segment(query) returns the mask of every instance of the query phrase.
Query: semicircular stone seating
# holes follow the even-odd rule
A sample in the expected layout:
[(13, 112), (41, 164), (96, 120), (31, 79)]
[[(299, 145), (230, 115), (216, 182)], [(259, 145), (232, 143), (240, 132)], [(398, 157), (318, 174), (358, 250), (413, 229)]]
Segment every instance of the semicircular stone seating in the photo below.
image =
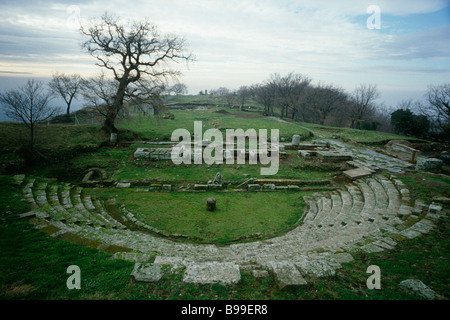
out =
[(145, 278), (145, 268), (158, 268), (166, 264), (174, 266), (173, 270), (183, 270), (185, 282), (234, 284), (240, 281), (240, 271), (247, 270), (259, 271), (268, 270), (280, 287), (304, 285), (308, 278), (334, 275), (342, 263), (353, 261), (353, 252), (373, 253), (394, 248), (399, 240), (414, 238), (431, 230), (438, 219), (446, 216), (439, 203), (426, 204), (420, 201), (413, 202), (405, 185), (394, 176), (377, 175), (357, 180), (338, 190), (326, 193), (317, 193), (305, 198), (308, 208), (302, 218), (302, 223), (294, 229), (281, 236), (266, 240), (222, 246), (178, 242), (143, 230), (152, 228), (137, 220), (135, 216), (122, 206), (122, 215), (111, 214), (102, 201), (93, 199), (79, 187), (68, 184), (28, 179), (22, 175), (15, 177), (16, 184), (21, 186), (24, 197), (31, 205), (32, 211), (19, 215), (24, 218), (34, 217), (37, 228), (52, 226), (50, 234), (57, 239), (70, 234), (99, 244), (99, 248), (116, 247), (114, 257), (137, 262), (132, 274), (137, 280), (144, 272), (144, 281), (156, 281), (161, 278)]

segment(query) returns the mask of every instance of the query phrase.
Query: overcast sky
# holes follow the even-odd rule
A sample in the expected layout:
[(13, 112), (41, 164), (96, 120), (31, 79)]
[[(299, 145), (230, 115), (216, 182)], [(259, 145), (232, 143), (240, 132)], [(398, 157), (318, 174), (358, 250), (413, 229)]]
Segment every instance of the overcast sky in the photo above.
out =
[[(403, 99), (423, 97), (428, 85), (450, 83), (450, 0), (351, 0), (329, 1), (297, 0), (266, 1), (262, 0), (156, 0), (62, 1), (0, 0), (0, 90), (8, 89), (30, 78), (50, 78), (53, 72), (78, 73), (85, 77), (100, 72), (92, 57), (81, 49), (82, 36), (78, 32), (78, 17), (82, 22), (93, 17), (100, 17), (106, 10), (125, 19), (148, 19), (157, 25), (162, 33), (174, 33), (184, 37), (197, 60), (186, 67), (184, 63), (177, 66), (183, 73), (182, 82), (186, 83), (191, 94), (205, 89), (209, 90), (224, 86), (234, 90), (240, 86), (263, 82), (274, 73), (285, 74), (292, 72), (304, 74), (314, 80), (341, 87), (350, 93), (359, 83), (376, 84), (381, 93), (379, 101), (393, 106)], [(379, 7), (380, 29), (367, 27), (376, 26), (376, 11)]]

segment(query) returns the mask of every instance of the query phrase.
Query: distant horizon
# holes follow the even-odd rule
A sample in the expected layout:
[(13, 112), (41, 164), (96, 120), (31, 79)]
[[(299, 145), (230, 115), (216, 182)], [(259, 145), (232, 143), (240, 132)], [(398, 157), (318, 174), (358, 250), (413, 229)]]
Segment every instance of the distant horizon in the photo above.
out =
[[(376, 85), (381, 95), (376, 102), (395, 108), (403, 100), (423, 100), (429, 85), (438, 85), (450, 82), (450, 2), (446, 0), (414, 1), (399, 0), (359, 1), (353, 0), (312, 2), (308, 0), (282, 1), (257, 0), (221, 0), (211, 1), (155, 0), (151, 3), (141, 0), (134, 1), (133, 6), (124, 6), (122, 1), (73, 0), (70, 5), (56, 0), (44, 2), (27, 0), (21, 1), (4, 0), (0, 4), (0, 91), (14, 88), (31, 78), (49, 80), (54, 72), (77, 73), (86, 78), (102, 72), (102, 68), (95, 66), (95, 59), (81, 49), (83, 38), (77, 28), (93, 17), (100, 17), (105, 11), (118, 15), (124, 21), (150, 19), (163, 34), (170, 33), (182, 36), (187, 41), (187, 50), (196, 56), (196, 61), (174, 66), (184, 74), (179, 81), (186, 84), (190, 95), (223, 87), (236, 90), (240, 86), (261, 83), (275, 73), (283, 75), (292, 72), (302, 74), (312, 79), (314, 84), (321, 82), (339, 87), (350, 93), (361, 83)], [(83, 104), (78, 100), (74, 108)]]
[[(387, 107), (396, 108), (401, 101), (412, 99), (424, 102), (425, 99), (426, 87), (423, 92), (412, 92), (412, 94), (408, 96), (400, 96), (394, 92), (389, 94), (380, 91), (380, 97), (376, 100), (379, 104), (383, 104)], [(0, 92), (6, 90), (15, 89), (25, 84), (28, 80), (33, 79), (46, 83), (51, 80), (51, 78), (15, 77), (13, 79), (6, 77), (0, 76)], [(76, 111), (85, 107), (85, 101), (80, 99), (75, 99), (72, 104), (71, 111)], [(185, 95), (198, 95), (200, 91), (206, 91), (211, 92), (211, 90), (217, 89), (220, 87), (212, 88), (205, 88), (199, 87), (193, 90), (188, 87), (189, 92)], [(55, 97), (52, 101), (54, 106), (61, 106), (61, 114), (65, 113), (66, 104), (62, 99)], [(16, 120), (11, 119), (6, 116), (0, 107), (0, 122), (9, 121), (16, 122)], [(340, 86), (338, 84), (332, 83), (332, 85)], [(234, 90), (239, 88), (228, 88)], [(250, 84), (241, 84), (244, 85), (252, 85)], [(350, 95), (352, 93), (347, 91)], [(54, 101), (58, 101), (55, 104)], [(262, 81), (258, 83), (264, 82)]]

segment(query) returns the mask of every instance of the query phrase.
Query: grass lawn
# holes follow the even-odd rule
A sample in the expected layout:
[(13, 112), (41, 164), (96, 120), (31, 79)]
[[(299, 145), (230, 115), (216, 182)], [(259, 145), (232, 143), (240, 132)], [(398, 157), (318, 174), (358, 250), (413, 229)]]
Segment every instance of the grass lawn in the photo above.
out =
[(378, 143), (376, 142), (384, 143), (388, 140), (422, 140), (417, 138), (407, 137), (391, 133), (376, 131), (364, 130), (345, 128), (323, 126), (321, 125), (309, 123), (298, 123), (303, 126), (310, 129), (318, 134), (328, 138), (333, 137), (331, 136), (336, 135), (341, 138), (350, 140), (355, 141), (361, 143)]
[[(193, 134), (194, 132), (194, 121), (202, 121), (203, 132), (208, 129), (212, 128), (221, 129), (241, 129), (245, 130), (250, 129), (266, 129), (269, 137), (272, 129), (279, 129), (280, 138), (284, 137), (290, 140), (293, 134), (300, 134), (308, 137), (310, 133), (294, 124), (286, 123), (281, 123), (268, 118), (256, 113), (252, 113), (214, 107), (204, 110), (174, 110), (170, 111), (175, 115), (175, 120), (162, 119), (151, 116), (146, 117), (134, 116), (118, 124), (118, 128), (132, 130), (136, 132), (150, 140), (169, 141), (174, 130), (181, 128), (186, 129)], [(216, 112), (224, 109), (226, 113)]]
[[(275, 192), (260, 193), (238, 192), (176, 192), (138, 192), (131, 190), (103, 189), (99, 190), (92, 189), (87, 192), (103, 199), (116, 198), (119, 205), (123, 204), (141, 221), (160, 230), (175, 234), (186, 235), (199, 241), (205, 243), (225, 244), (243, 237), (258, 234), (256, 238), (270, 238), (292, 229), (303, 213), (305, 205), (302, 197), (306, 193), (290, 192)], [(206, 210), (206, 201), (207, 197), (214, 197), (218, 203), (216, 209), (213, 213)]]
[[(236, 300), (300, 300), (304, 299), (317, 300), (390, 300), (419, 299), (398, 289), (398, 285), (401, 281), (412, 278), (421, 280), (441, 295), (450, 296), (448, 267), (450, 247), (448, 235), (450, 224), (448, 219), (437, 223), (437, 228), (428, 234), (415, 239), (401, 242), (392, 250), (374, 254), (354, 255), (355, 261), (346, 264), (332, 277), (310, 281), (307, 286), (297, 289), (279, 290), (271, 277), (257, 282), (249, 271), (242, 271), (242, 282), (234, 287), (225, 287), (221, 285), (198, 285), (182, 283), (182, 274), (166, 274), (158, 283), (130, 283), (129, 276), (133, 267), (133, 263), (120, 260), (111, 260), (111, 254), (82, 246), (66, 241), (57, 240), (36, 229), (26, 220), (19, 219), (16, 214), (28, 211), (27, 206), (19, 200), (21, 196), (20, 188), (10, 188), (11, 178), (7, 176), (0, 176), (0, 221), (0, 300), (34, 299), (51, 300), (82, 299), (88, 300), (97, 299), (168, 299), (185, 300), (200, 299), (215, 300), (219, 299)], [(370, 265), (379, 265), (381, 272), (381, 290), (369, 290), (366, 286), (366, 281), (369, 275), (365, 272)], [(69, 276), (66, 272), (68, 265), (78, 265), (81, 270), (81, 290), (68, 290), (66, 284)]]
[[(250, 271), (242, 270), (242, 281), (233, 288), (220, 285), (197, 285), (183, 283), (181, 274), (165, 274), (158, 283), (131, 283), (130, 276), (134, 263), (111, 259), (112, 254), (75, 243), (74, 239), (57, 240), (16, 215), (31, 210), (22, 200), (22, 190), (11, 186), (12, 176), (0, 175), (0, 300), (40, 299), (47, 300), (76, 299), (169, 299), (186, 300), (190, 299), (299, 300), (303, 299), (322, 300), (363, 299), (376, 300), (419, 299), (399, 290), (399, 282), (408, 279), (419, 279), (441, 295), (450, 298), (449, 280), (450, 224), (448, 219), (436, 222), (437, 227), (428, 234), (411, 240), (399, 241), (395, 249), (373, 254), (355, 253), (353, 262), (343, 264), (334, 277), (309, 280), (309, 284), (299, 289), (279, 290), (272, 277), (257, 282)], [(140, 219), (160, 230), (187, 235), (198, 241), (224, 245), (242, 237), (260, 234), (262, 238), (271, 238), (293, 228), (303, 212), (305, 205), (302, 197), (307, 192), (241, 193), (138, 192), (132, 189), (112, 189), (84, 189), (89, 193), (104, 199), (116, 198), (118, 205), (123, 204)], [(39, 127), (38, 146), (56, 158), (51, 164), (38, 163), (25, 173), (38, 177), (57, 178), (63, 182), (79, 183), (88, 168), (97, 167), (106, 169), (111, 178), (118, 180), (137, 179), (156, 179), (173, 181), (179, 187), (198, 182), (203, 183), (213, 178), (220, 171), (226, 181), (236, 181), (249, 177), (261, 178), (258, 165), (206, 166), (176, 166), (168, 162), (134, 161), (131, 156), (137, 145), (124, 148), (100, 147), (103, 139), (96, 126), (72, 126), (52, 125)], [(118, 124), (119, 128), (133, 130), (143, 139), (168, 141), (174, 129), (184, 128), (193, 133), (193, 121), (203, 121), (203, 131), (209, 128), (278, 129), (288, 143), (294, 133), (308, 137), (308, 132), (294, 123), (282, 123), (260, 116), (254, 112), (240, 112), (219, 107), (206, 110), (173, 110), (175, 120), (135, 117)], [(331, 165), (325, 166), (296, 157), (295, 153), (288, 152), (288, 159), (281, 160), (278, 175), (269, 177), (308, 180), (330, 179), (341, 170)], [(399, 177), (411, 191), (412, 198), (430, 202), (434, 196), (449, 196), (449, 178), (419, 173), (413, 171)], [(0, 123), (0, 161), (14, 162), (14, 151), (27, 137), (22, 124)], [(334, 134), (359, 142), (380, 142), (390, 139), (406, 139), (400, 136), (376, 132), (300, 124), (328, 137)], [(69, 265), (79, 265), (82, 273), (81, 290), (67, 290), (66, 281), (69, 276), (66, 271)], [(371, 265), (378, 265), (381, 270), (381, 290), (369, 290), (366, 285), (367, 269)], [(205, 211), (206, 199), (213, 195), (217, 200), (217, 212)], [(196, 103), (192, 97), (185, 103)]]

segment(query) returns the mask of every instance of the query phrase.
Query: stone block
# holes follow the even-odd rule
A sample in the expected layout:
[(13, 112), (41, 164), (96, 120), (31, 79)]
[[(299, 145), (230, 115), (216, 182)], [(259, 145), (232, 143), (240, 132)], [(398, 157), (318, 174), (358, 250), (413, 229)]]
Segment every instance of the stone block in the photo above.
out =
[(323, 151), (317, 151), (317, 155), (320, 157), (322, 161), (336, 162), (345, 161), (349, 161), (353, 160), (352, 154), (347, 152), (333, 151), (325, 151), (321, 150)]
[(253, 275), (256, 280), (260, 280), (266, 278), (268, 278), (270, 275), (268, 271), (262, 270), (253, 270)]
[(294, 263), (283, 261), (279, 262), (271, 262), (270, 265), (275, 281), (280, 289), (296, 287), (302, 286), (308, 284), (297, 269)]
[(299, 145), (301, 140), (301, 136), (299, 135), (293, 135), (291, 144), (294, 146), (298, 146)]
[(215, 211), (216, 207), (216, 199), (212, 197), (208, 198), (207, 197), (206, 204), (206, 209), (209, 211)]
[(222, 184), (218, 184), (212, 183), (213, 184), (208, 184), (208, 189), (211, 190), (221, 190), (222, 188)]
[(404, 292), (422, 297), (422, 298), (430, 300), (441, 299), (441, 296), (427, 286), (421, 281), (416, 279), (408, 279), (406, 280), (405, 280), (400, 283), (400, 287)]
[(149, 159), (150, 155), (147, 148), (139, 148), (135, 151), (134, 156), (134, 158), (137, 159)]
[(416, 166), (416, 170), (426, 171), (429, 172), (435, 172), (439, 173), (441, 170), (443, 162), (442, 160), (435, 158), (421, 158), (417, 160)]
[(152, 184), (149, 186), (149, 190), (161, 190), (163, 186), (161, 185), (163, 184)]
[(135, 281), (150, 282), (156, 282), (160, 280), (162, 278), (163, 274), (162, 266), (157, 264), (151, 263), (136, 263), (133, 270), (131, 274), (131, 276)]
[(344, 171), (343, 174), (347, 177), (353, 180), (371, 175), (371, 172), (367, 170), (360, 168), (355, 168), (357, 169), (352, 169)]
[(21, 175), (17, 175), (13, 176), (13, 180), (14, 180), (13, 184), (15, 185), (19, 185), (20, 186), (25, 179), (25, 175), (23, 174), (19, 174)]
[(248, 191), (260, 191), (261, 189), (261, 185), (257, 184), (248, 184)]
[(266, 190), (271, 191), (275, 190), (275, 185), (273, 184), (264, 184), (263, 186), (263, 190)]
[(206, 263), (193, 264), (189, 264), (186, 269), (183, 279), (184, 282), (189, 283), (204, 284), (208, 284), (219, 283), (223, 285), (232, 285), (236, 284), (241, 281), (241, 276), (239, 267), (237, 264), (231, 263), (206, 262)]
[(315, 261), (304, 261), (295, 263), (296, 266), (305, 274), (319, 278), (324, 277), (334, 276), (335, 274), (335, 268), (326, 262), (324, 261), (319, 260)]
[(119, 182), (116, 184), (116, 188), (130, 188), (131, 184), (132, 183)]
[(194, 190), (208, 190), (208, 185), (200, 184), (195, 184), (194, 186)]

